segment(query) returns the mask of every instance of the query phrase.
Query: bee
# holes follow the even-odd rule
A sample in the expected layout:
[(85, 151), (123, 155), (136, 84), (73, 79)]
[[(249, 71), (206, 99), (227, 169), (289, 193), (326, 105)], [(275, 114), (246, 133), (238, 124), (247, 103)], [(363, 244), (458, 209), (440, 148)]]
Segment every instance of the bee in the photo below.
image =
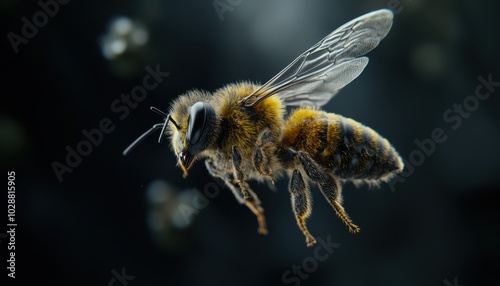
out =
[[(310, 184), (316, 185), (335, 212), (353, 234), (361, 229), (352, 221), (342, 205), (341, 182), (348, 181), (359, 183), (377, 184), (388, 180), (403, 169), (402, 159), (388, 141), (372, 129), (352, 119), (320, 110), (342, 88), (358, 77), (368, 63), (368, 58), (362, 56), (376, 47), (388, 33), (392, 25), (393, 15), (390, 10), (384, 9), (366, 14), (348, 22), (332, 32), (298, 57), (284, 69), (262, 86), (249, 82), (229, 84), (211, 93), (205, 91), (193, 90), (181, 95), (171, 104), (168, 114), (154, 107), (150, 108), (165, 118), (164, 122), (156, 124), (136, 140), (124, 152), (125, 156), (140, 142), (156, 130), (161, 129), (159, 143), (167, 136), (170, 140), (171, 146), (177, 157), (177, 162), (185, 177), (195, 161), (204, 159), (206, 167), (211, 175), (224, 181), (240, 203), (246, 205), (257, 217), (259, 234), (267, 234), (266, 220), (260, 200), (248, 184), (249, 179), (274, 183), (275, 178), (286, 175), (290, 178), (288, 186), (293, 211), (298, 225), (305, 237), (307, 247), (317, 242), (306, 226), (306, 219), (311, 215), (311, 203)], [(286, 107), (294, 108), (287, 114)]]

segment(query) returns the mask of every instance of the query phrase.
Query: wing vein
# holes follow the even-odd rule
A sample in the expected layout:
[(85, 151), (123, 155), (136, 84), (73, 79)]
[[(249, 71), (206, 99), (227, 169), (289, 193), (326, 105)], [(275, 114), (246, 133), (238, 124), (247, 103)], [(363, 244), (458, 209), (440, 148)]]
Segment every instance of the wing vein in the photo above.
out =
[(270, 96), (277, 95), (287, 106), (310, 105), (319, 107), (327, 103), (342, 88), (358, 77), (368, 63), (368, 59), (364, 55), (375, 48), (388, 33), (392, 25), (393, 15), (391, 11), (386, 9), (382, 9), (364, 15), (352, 20), (338, 28), (300, 55), (285, 68), (254, 92), (240, 101), (244, 105), (251, 106), (256, 104)]

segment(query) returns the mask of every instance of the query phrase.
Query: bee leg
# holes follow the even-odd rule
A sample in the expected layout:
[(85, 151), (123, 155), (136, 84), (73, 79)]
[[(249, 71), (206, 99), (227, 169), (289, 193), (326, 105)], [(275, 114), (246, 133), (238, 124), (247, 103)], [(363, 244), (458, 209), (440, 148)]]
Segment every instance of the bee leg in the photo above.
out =
[(318, 184), (320, 190), (326, 199), (333, 208), (338, 216), (348, 227), (350, 232), (354, 233), (359, 232), (360, 228), (355, 224), (352, 221), (344, 209), (341, 203), (342, 199), (341, 192), (341, 187), (337, 179), (321, 169), (307, 153), (300, 151), (297, 152), (297, 156), (303, 167), (308, 177), (313, 181)]
[(272, 143), (272, 135), (270, 130), (266, 128), (260, 135), (256, 143), (256, 147), (254, 151), (253, 161), (255, 169), (263, 176), (269, 177), (272, 183), (274, 184), (274, 180), (271, 169), (269, 166), (269, 155), (268, 157), (269, 148)]
[(208, 171), (211, 176), (219, 178), (223, 180), (227, 177), (227, 172), (216, 167), (216, 165), (213, 160), (214, 159), (209, 158), (205, 160), (205, 164)]
[(217, 168), (212, 159), (207, 159), (205, 162), (207, 168), (210, 174), (215, 177), (222, 179), (226, 185), (230, 189), (237, 200), (241, 204), (245, 204), (257, 217), (258, 223), (259, 225), (258, 232), (262, 234), (267, 234), (267, 230), (263, 207), (260, 206), (261, 203), (259, 199), (256, 194), (252, 191), (246, 182), (243, 182), (245, 189), (250, 194), (251, 199), (247, 200), (242, 197), (241, 193), (236, 186), (237, 182), (232, 177), (230, 174), (231, 172)]
[(230, 172), (217, 168), (212, 159), (207, 159), (205, 162), (207, 169), (212, 176), (220, 179), (223, 180), (226, 185), (233, 193), (235, 197), (240, 204), (245, 204), (245, 201), (241, 195), (240, 196), (240, 191), (238, 190), (234, 184), (234, 180), (229, 176)]
[(244, 183), (245, 179), (245, 175), (241, 169), (241, 155), (235, 145), (233, 145), (232, 148), (232, 158), (234, 170), (234, 176), (236, 181), (239, 185), (242, 193), (245, 200), (252, 200), (252, 198), (246, 189), (246, 187)]
[(309, 191), (307, 186), (299, 170), (294, 170), (289, 184), (289, 190), (291, 197), (292, 208), (296, 218), (298, 226), (306, 237), (306, 242), (307, 246), (311, 246), (316, 243), (315, 239), (309, 232), (306, 226), (306, 222), (305, 221), (309, 216), (311, 212), (311, 203)]
[(244, 204), (256, 215), (258, 223), (258, 233), (262, 234), (266, 234), (268, 233), (266, 225), (266, 222), (264, 214), (264, 209), (260, 205), (260, 201), (256, 194), (252, 191), (246, 183), (245, 184), (247, 189), (252, 197), (252, 200), (245, 200), (241, 195), (239, 190), (238, 190), (234, 181), (226, 178), (225, 183), (233, 193), (239, 203)]
[(245, 200), (245, 205), (256, 215), (259, 227), (258, 228), (258, 233), (262, 234), (266, 234), (268, 233), (266, 225), (266, 222), (264, 214), (264, 210), (260, 205), (260, 201), (256, 194), (250, 189), (247, 183), (245, 183), (246, 187), (248, 191), (252, 197), (252, 200)]
[(244, 203), (257, 217), (259, 225), (258, 232), (262, 234), (267, 234), (267, 229), (265, 221), (264, 210), (260, 205), (260, 201), (255, 193), (250, 189), (248, 185), (245, 181), (245, 177), (243, 172), (241, 169), (241, 156), (236, 146), (233, 144), (232, 149), (234, 173), (234, 181), (226, 181), (226, 184), (231, 185), (230, 187), (236, 195), (236, 192), (231, 188), (234, 188), (235, 182), (240, 186), (241, 193), (243, 196)]
[(349, 216), (344, 209), (341, 203), (342, 202), (341, 187), (337, 179), (329, 175), (328, 174), (329, 180), (327, 183), (321, 185), (320, 189), (326, 199), (334, 209), (338, 217), (346, 224), (348, 228), (351, 233), (356, 233), (360, 231), (360, 229), (357, 225), (353, 223)]

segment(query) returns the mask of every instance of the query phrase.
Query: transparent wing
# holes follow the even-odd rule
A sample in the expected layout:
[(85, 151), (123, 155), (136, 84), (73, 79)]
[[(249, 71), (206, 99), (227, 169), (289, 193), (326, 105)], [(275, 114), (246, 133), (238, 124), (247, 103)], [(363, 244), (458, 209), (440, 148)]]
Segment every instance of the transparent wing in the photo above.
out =
[(240, 101), (245, 105), (251, 106), (272, 95), (277, 94), (287, 106), (306, 105), (321, 106), (325, 104), (342, 88), (358, 77), (368, 63), (368, 58), (360, 57), (375, 48), (388, 33), (392, 25), (393, 14), (390, 10), (382, 9), (361, 16), (341, 26), (302, 54), (284, 69), (261, 87)]

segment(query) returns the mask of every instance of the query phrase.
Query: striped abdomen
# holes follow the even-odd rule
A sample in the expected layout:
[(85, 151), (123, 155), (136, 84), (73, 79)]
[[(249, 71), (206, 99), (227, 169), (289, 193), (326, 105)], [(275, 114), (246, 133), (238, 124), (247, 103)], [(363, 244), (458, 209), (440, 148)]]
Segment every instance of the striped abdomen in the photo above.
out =
[(351, 119), (331, 113), (303, 108), (292, 111), (285, 124), (281, 145), (285, 148), (290, 148), (307, 152), (321, 165), (332, 172), (336, 176), (343, 179), (361, 179), (374, 180), (381, 179), (403, 168), (402, 161), (397, 153), (387, 140), (379, 135), (373, 130)]

